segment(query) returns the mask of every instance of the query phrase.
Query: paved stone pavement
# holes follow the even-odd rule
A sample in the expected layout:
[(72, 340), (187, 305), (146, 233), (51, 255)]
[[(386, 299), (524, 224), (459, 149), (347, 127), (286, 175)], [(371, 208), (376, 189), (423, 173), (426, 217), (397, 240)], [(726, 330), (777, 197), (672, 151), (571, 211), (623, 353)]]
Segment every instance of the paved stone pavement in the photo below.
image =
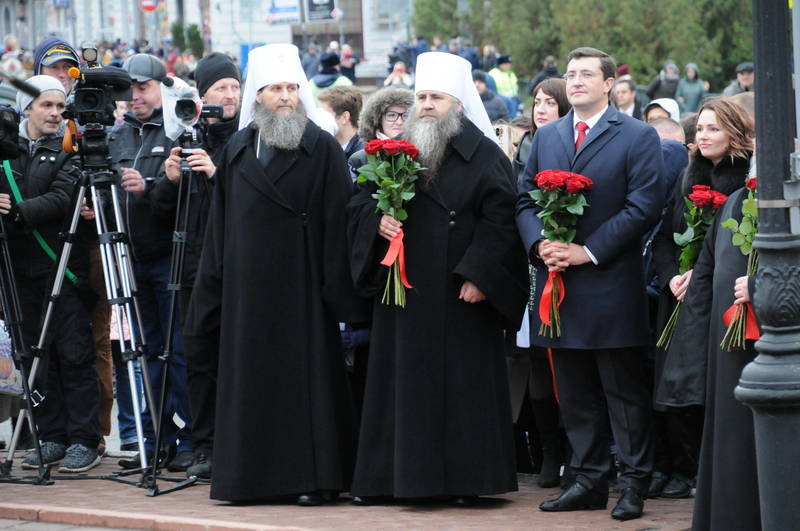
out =
[[(231, 504), (210, 500), (208, 484), (199, 484), (180, 491), (153, 498), (147, 497), (142, 489), (105, 480), (58, 481), (52, 486), (0, 484), (0, 518), (66, 524), (66, 527), (36, 527), (20, 522), (9, 528), (27, 531), (61, 531), (87, 526), (178, 531), (262, 529), (311, 530), (368, 529), (410, 529), (463, 530), (486, 529), (519, 530), (650, 530), (676, 531), (688, 529), (691, 523), (692, 500), (648, 500), (643, 518), (627, 522), (617, 522), (608, 515), (616, 500), (610, 500), (608, 511), (586, 511), (570, 513), (543, 513), (536, 508), (539, 502), (557, 494), (559, 489), (541, 489), (536, 486), (534, 476), (520, 475), (520, 492), (487, 498), (474, 508), (461, 509), (442, 503), (356, 507), (344, 496), (335, 504), (311, 508), (299, 507), (288, 502), (269, 502), (254, 504)], [(91, 473), (97, 475), (117, 471), (116, 459), (107, 457)], [(13, 473), (23, 474), (18, 458)], [(8, 529), (4, 522), (0, 520), (0, 530)]]
[(6, 519), (0, 519), (0, 530), (5, 531), (104, 531), (110, 528), (102, 527), (77, 526), (69, 524), (48, 523), (35, 521), (31, 521)]

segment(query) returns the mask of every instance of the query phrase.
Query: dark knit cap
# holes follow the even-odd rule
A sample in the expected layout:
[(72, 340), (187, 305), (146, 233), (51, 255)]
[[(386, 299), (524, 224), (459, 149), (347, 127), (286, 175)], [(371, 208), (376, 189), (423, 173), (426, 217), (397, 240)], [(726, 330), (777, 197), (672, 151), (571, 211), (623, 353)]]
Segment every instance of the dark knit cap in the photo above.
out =
[(327, 52), (321, 55), (320, 62), (323, 67), (334, 67), (340, 64), (340, 60), (339, 55), (334, 52)]
[(199, 95), (202, 97), (209, 88), (220, 79), (231, 78), (241, 81), (240, 73), (238, 68), (228, 56), (219, 52), (213, 52), (199, 61), (194, 74)]
[(484, 71), (477, 69), (476, 69), (472, 71), (472, 75), (473, 81), (479, 81), (483, 83), (487, 83), (487, 75)]

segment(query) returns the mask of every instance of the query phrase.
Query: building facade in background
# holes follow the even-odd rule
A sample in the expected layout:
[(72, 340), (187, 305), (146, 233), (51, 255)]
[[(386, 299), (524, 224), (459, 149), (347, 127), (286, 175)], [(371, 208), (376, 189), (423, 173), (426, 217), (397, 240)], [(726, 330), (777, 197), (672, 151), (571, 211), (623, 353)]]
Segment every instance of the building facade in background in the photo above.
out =
[(412, 36), (409, 22), (412, 0), (0, 0), (0, 29), (2, 35), (13, 34), (19, 38), (21, 46), (30, 49), (47, 34), (57, 34), (78, 47), (85, 41), (114, 41), (118, 39), (131, 44), (137, 39), (146, 39), (157, 49), (171, 38), (170, 26), (178, 20), (186, 27), (195, 24), (201, 29), (208, 51), (221, 51), (231, 54), (245, 64), (248, 49), (262, 44), (278, 42), (293, 42), (303, 50), (313, 41), (323, 47), (333, 40), (349, 44), (359, 56), (365, 59), (357, 68), (357, 76), (364, 78), (383, 78), (387, 73), (386, 57), (396, 42), (406, 41)]

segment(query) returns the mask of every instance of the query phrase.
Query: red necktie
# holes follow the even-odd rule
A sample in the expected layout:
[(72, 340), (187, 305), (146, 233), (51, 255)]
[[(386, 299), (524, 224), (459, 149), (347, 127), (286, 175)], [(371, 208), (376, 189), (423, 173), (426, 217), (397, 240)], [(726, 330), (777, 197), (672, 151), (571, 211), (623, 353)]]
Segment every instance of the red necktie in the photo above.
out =
[(586, 132), (589, 128), (588, 124), (580, 120), (576, 125), (578, 129), (578, 135), (576, 140), (575, 147), (576, 152), (578, 151), (586, 136)]

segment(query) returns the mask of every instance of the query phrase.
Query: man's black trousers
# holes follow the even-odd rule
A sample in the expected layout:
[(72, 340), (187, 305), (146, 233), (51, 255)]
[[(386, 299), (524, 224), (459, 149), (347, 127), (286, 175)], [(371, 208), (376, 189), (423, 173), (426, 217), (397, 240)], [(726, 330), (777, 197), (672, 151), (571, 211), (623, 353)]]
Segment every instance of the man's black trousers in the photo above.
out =
[[(215, 421), (216, 392), (219, 354), (219, 348), (216, 342), (203, 338), (184, 336), (184, 353), (187, 364), (188, 388), (192, 421), (192, 433), (195, 452), (213, 456), (214, 425)], [(187, 315), (192, 289), (183, 285), (179, 298), (182, 316)]]
[(588, 350), (554, 349), (553, 354), (558, 396), (564, 424), (573, 452), (571, 465), (578, 481), (590, 488), (607, 492), (609, 475), (612, 469), (610, 446), (612, 439), (616, 443), (621, 469), (619, 488), (634, 487), (644, 496), (647, 491), (653, 464), (650, 436), (651, 402), (644, 370), (644, 349), (628, 348), (622, 349)]
[[(33, 387), (46, 397), (36, 411), (40, 440), (68, 445), (79, 443), (91, 448), (96, 448), (98, 443), (99, 384), (95, 362), (95, 350), (91, 327), (91, 319), (87, 304), (78, 296), (78, 290), (65, 278), (61, 294), (56, 304), (48, 333), (47, 345), (37, 372), (37, 384)], [(29, 349), (38, 342), (45, 298), (50, 293), (51, 285), (47, 279), (30, 279), (17, 274), (16, 278), (23, 318), (23, 333)], [(32, 359), (28, 359), (28, 368), (32, 367)]]

